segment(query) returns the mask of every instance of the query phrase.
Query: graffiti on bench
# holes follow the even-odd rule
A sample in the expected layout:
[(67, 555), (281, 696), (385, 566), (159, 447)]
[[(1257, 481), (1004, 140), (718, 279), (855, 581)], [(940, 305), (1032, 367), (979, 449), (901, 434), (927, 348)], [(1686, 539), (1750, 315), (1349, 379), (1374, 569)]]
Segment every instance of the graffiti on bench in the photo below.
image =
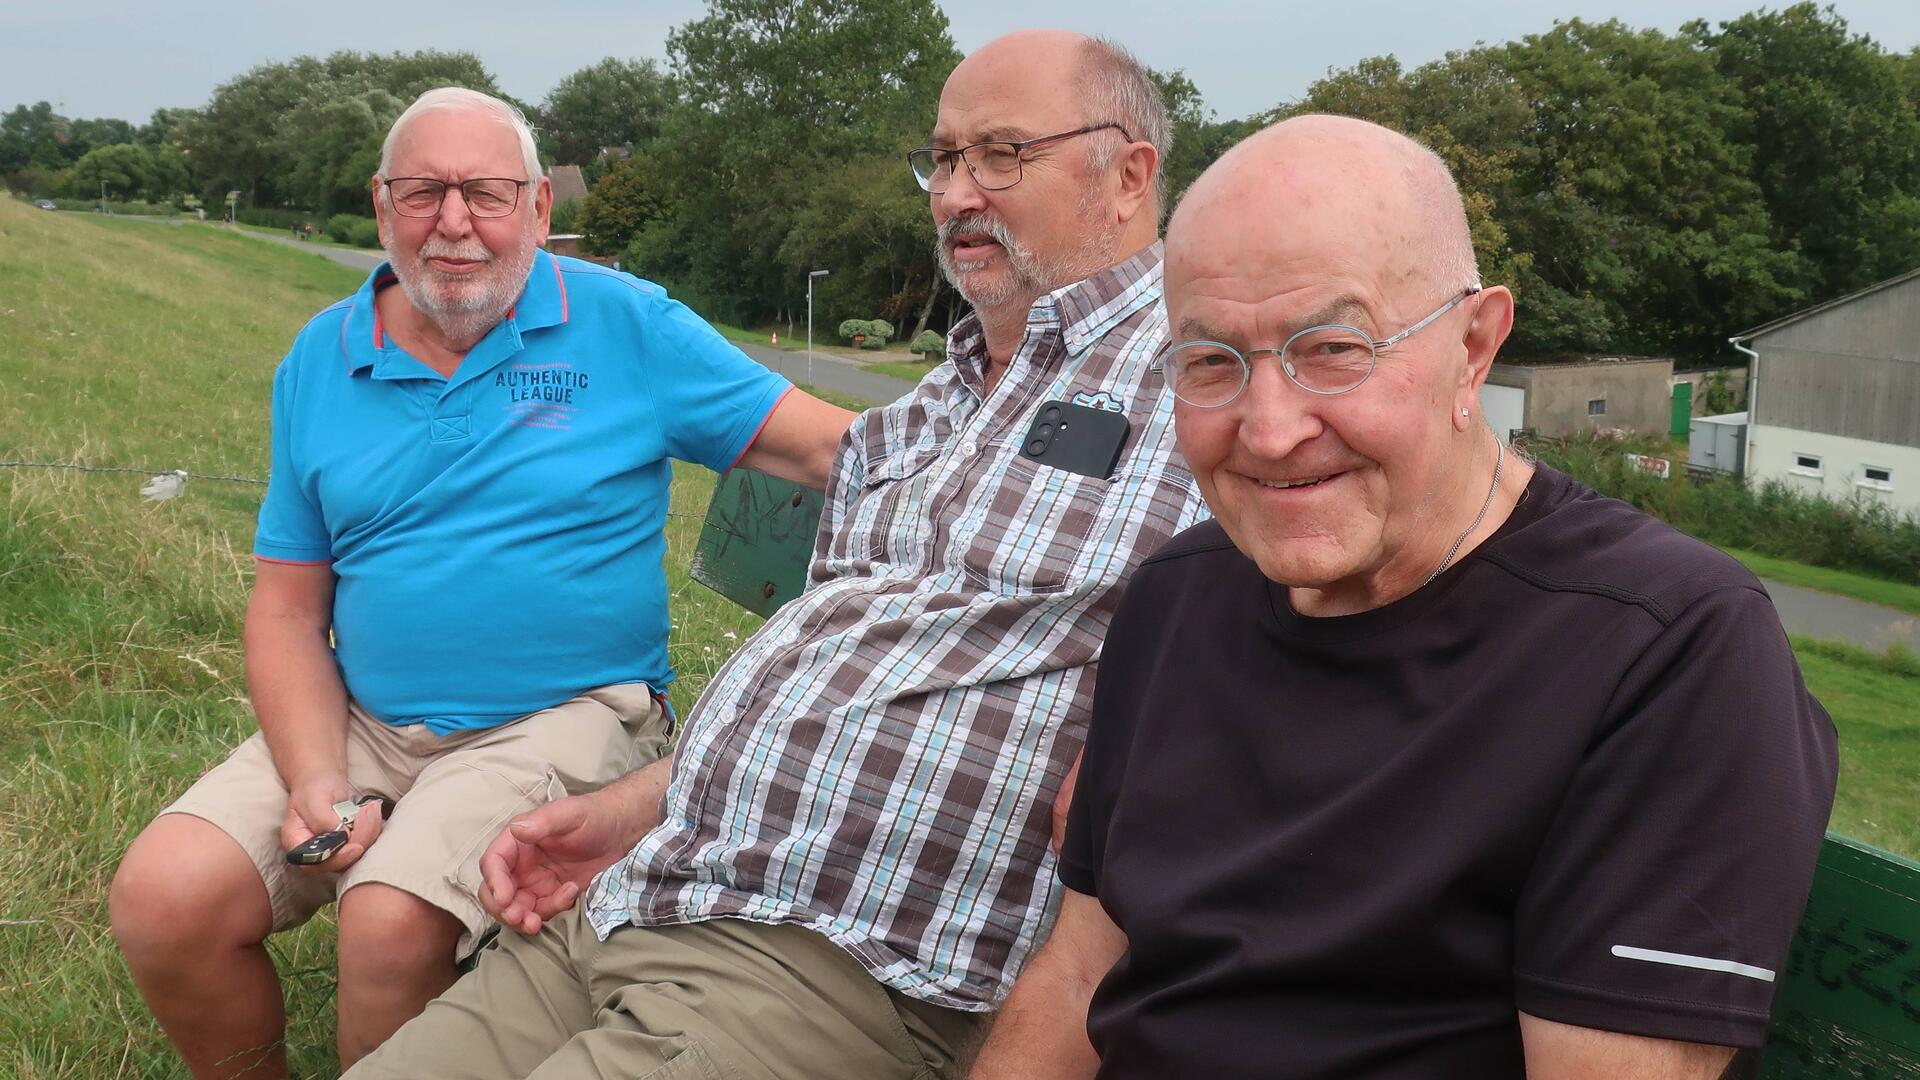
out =
[(750, 469), (734, 468), (722, 476), (716, 485), (691, 565), (690, 576), (764, 618), (801, 593), (823, 506), (822, 493)]
[(1774, 1080), (1818, 1077), (1845, 1080), (1890, 1080), (1920, 1076), (1920, 932), (1920, 866), (1831, 834), (1824, 845), (1807, 911), (1792, 943), (1760, 1076)]

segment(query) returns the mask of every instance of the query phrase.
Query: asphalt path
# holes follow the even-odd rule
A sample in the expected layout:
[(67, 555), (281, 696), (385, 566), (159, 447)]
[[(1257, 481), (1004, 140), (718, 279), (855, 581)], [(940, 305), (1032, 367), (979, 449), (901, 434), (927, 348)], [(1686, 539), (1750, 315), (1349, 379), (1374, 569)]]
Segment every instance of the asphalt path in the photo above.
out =
[(767, 346), (739, 345), (743, 352), (763, 366), (780, 374), (799, 386), (809, 385), (861, 398), (876, 404), (888, 404), (914, 389), (915, 382), (873, 372), (860, 362), (817, 351), (813, 354), (810, 379), (807, 353), (781, 350)]
[(384, 253), (354, 248), (345, 248), (323, 243), (296, 240), (289, 234), (268, 233), (242, 229), (243, 234), (321, 255), (331, 260), (358, 270), (369, 272), (385, 260)]
[(1847, 642), (1879, 653), (1897, 642), (1920, 652), (1920, 617), (1897, 609), (1768, 580), (1762, 580), (1788, 632), (1815, 638)]

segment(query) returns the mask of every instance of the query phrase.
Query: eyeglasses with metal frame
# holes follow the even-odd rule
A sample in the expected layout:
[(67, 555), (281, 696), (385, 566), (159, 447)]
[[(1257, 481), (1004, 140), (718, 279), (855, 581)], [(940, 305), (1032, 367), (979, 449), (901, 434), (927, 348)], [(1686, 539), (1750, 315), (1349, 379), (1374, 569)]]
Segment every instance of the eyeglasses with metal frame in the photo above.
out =
[(476, 177), (452, 184), (431, 177), (396, 177), (384, 179), (391, 207), (402, 216), (414, 218), (432, 218), (440, 213), (447, 190), (454, 187), (459, 189), (468, 214), (477, 218), (501, 218), (509, 216), (516, 210), (521, 189), (529, 185), (532, 181), (498, 177)]
[(1304, 391), (1325, 397), (1348, 393), (1365, 383), (1375, 369), (1379, 351), (1396, 345), (1431, 324), (1473, 294), (1483, 291), (1477, 284), (1459, 292), (1439, 308), (1401, 332), (1385, 339), (1375, 339), (1359, 328), (1343, 324), (1312, 325), (1293, 334), (1278, 349), (1242, 350), (1215, 340), (1195, 340), (1164, 346), (1159, 362), (1178, 401), (1196, 408), (1219, 408), (1236, 401), (1251, 379), (1251, 358), (1265, 353), (1278, 357), (1285, 376)]
[(1108, 122), (1022, 141), (988, 141), (957, 148), (924, 147), (909, 151), (907, 160), (916, 180), (923, 189), (932, 194), (943, 194), (949, 186), (956, 160), (964, 161), (975, 184), (983, 190), (1003, 190), (1018, 184), (1023, 177), (1023, 165), (1027, 151), (1042, 145), (1105, 129), (1117, 129), (1127, 142), (1133, 141), (1127, 129), (1119, 123)]

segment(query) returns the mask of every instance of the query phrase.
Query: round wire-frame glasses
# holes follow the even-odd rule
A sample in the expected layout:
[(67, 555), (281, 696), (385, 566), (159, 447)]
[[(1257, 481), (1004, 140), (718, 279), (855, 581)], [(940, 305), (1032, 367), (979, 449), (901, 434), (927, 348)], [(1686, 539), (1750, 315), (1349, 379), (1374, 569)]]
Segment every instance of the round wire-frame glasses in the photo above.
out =
[(1284, 375), (1302, 390), (1325, 397), (1351, 392), (1367, 380), (1375, 368), (1379, 350), (1394, 346), (1435, 321), (1482, 288), (1477, 284), (1460, 291), (1440, 307), (1401, 332), (1384, 339), (1375, 339), (1360, 328), (1343, 324), (1324, 324), (1307, 327), (1291, 335), (1279, 348), (1242, 351), (1224, 342), (1202, 339), (1164, 346), (1160, 364), (1177, 399), (1193, 408), (1221, 408), (1237, 399), (1251, 379), (1251, 358), (1265, 353), (1279, 357)]
[(957, 148), (923, 147), (908, 152), (907, 160), (916, 180), (923, 189), (932, 194), (944, 193), (950, 183), (957, 160), (965, 163), (975, 184), (983, 190), (1003, 190), (1019, 183), (1022, 178), (1025, 153), (1034, 147), (1106, 129), (1117, 129), (1127, 142), (1133, 141), (1126, 128), (1119, 123), (1107, 122), (1023, 141), (988, 141)]

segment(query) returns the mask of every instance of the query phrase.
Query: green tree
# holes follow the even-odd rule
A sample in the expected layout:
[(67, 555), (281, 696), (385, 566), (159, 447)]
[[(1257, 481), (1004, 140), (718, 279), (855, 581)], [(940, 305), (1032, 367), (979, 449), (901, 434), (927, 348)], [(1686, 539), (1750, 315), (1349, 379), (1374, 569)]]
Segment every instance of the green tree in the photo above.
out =
[(1799, 256), (1775, 248), (1762, 192), (1749, 177), (1754, 151), (1735, 137), (1745, 117), (1738, 93), (1706, 54), (1686, 39), (1611, 22), (1592, 24), (1575, 19), (1500, 49), (1499, 64), (1532, 105), (1533, 119), (1497, 212), (1517, 247), (1532, 254), (1531, 268), (1519, 279), (1536, 316), (1517, 325), (1516, 342), (1524, 348), (1709, 355), (1733, 327), (1750, 325), (1767, 312), (1801, 301)]
[(940, 85), (958, 59), (943, 15), (932, 0), (710, 0), (707, 15), (675, 30), (667, 41), (673, 78), (683, 95), (649, 148), (665, 205), (638, 230), (626, 251), (634, 270), (663, 281), (711, 315), (751, 322), (792, 313), (805, 295), (805, 269), (825, 265), (813, 244), (786, 242), (817, 178), (850, 162), (894, 155), (923, 135), (933, 119)]
[(41, 101), (31, 106), (18, 105), (0, 118), (0, 171), (10, 172), (30, 168), (47, 170), (58, 169), (72, 163), (62, 149), (67, 137), (68, 120), (54, 112), (49, 102)]
[(657, 157), (644, 150), (618, 163), (594, 185), (580, 205), (575, 225), (583, 237), (582, 247), (592, 254), (615, 255), (625, 252), (645, 227), (664, 218), (674, 202), (668, 178)]
[(65, 152), (69, 159), (76, 161), (95, 148), (135, 142), (135, 130), (131, 124), (124, 120), (113, 118), (74, 119), (69, 125), (65, 145)]
[(107, 199), (128, 200), (144, 194), (151, 180), (152, 160), (144, 149), (129, 143), (101, 147), (91, 150), (76, 163), (73, 170), (73, 182), (77, 194), (90, 197), (98, 195), (104, 190)]
[(1795, 279), (1817, 299), (1833, 296), (1920, 266), (1920, 81), (1914, 56), (1891, 55), (1869, 38), (1849, 34), (1846, 21), (1834, 10), (1803, 2), (1779, 11), (1760, 11), (1723, 23), (1713, 32), (1701, 21), (1685, 28), (1735, 89), (1744, 112), (1736, 131), (1754, 147), (1751, 174), (1762, 190), (1771, 218), (1773, 246), (1803, 254), (1802, 274)]
[[(217, 199), (233, 188), (245, 192), (251, 205), (286, 205), (303, 197), (323, 196), (338, 188), (328, 178), (338, 175), (342, 153), (325, 143), (327, 131), (343, 123), (350, 129), (358, 107), (349, 106), (347, 120), (332, 104), (382, 92), (404, 105), (424, 91), (442, 85), (462, 86), (498, 95), (498, 86), (475, 55), (430, 51), (384, 54), (339, 51), (324, 58), (301, 56), (288, 61), (260, 65), (217, 88), (207, 106), (182, 121), (178, 134), (210, 196)], [(345, 156), (364, 150), (358, 143)], [(304, 160), (316, 153), (328, 160)]]
[(176, 145), (180, 135), (180, 129), (193, 118), (196, 110), (180, 108), (158, 108), (153, 111), (148, 122), (137, 130), (134, 141), (146, 146)]
[(147, 178), (142, 194), (148, 202), (163, 202), (193, 193), (193, 181), (186, 160), (177, 147), (169, 145), (139, 146), (148, 158)]
[(626, 60), (609, 57), (562, 78), (540, 107), (539, 132), (543, 147), (556, 163), (586, 165), (594, 161), (602, 147), (617, 146), (630, 151), (657, 136), (664, 117), (676, 98), (672, 81), (652, 59)]
[(378, 169), (380, 151), (386, 132), (407, 104), (387, 91), (376, 87), (302, 108), (289, 117), (289, 125), (301, 133), (299, 142), (294, 148), (294, 164), (285, 186), (293, 203), (327, 214), (342, 212), (367, 213), (369, 205), (369, 179)]
[(791, 279), (800, 280), (813, 268), (832, 268), (833, 274), (816, 282), (815, 309), (867, 312), (913, 328), (909, 338), (923, 332), (942, 285), (934, 254), (935, 237), (925, 194), (918, 188), (901, 156), (873, 156), (854, 160), (815, 176), (795, 212), (776, 257)]

